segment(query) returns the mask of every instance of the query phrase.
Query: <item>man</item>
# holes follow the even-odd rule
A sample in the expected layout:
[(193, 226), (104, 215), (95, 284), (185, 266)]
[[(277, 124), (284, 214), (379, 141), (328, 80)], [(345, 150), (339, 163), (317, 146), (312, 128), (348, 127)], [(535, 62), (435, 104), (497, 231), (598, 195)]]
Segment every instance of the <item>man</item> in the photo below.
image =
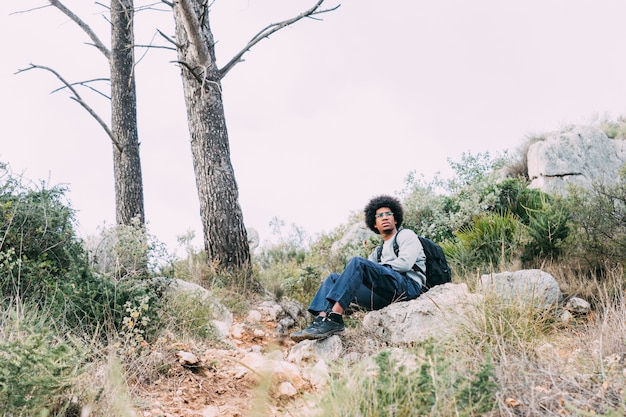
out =
[[(323, 339), (344, 331), (343, 314), (352, 301), (369, 310), (380, 309), (394, 302), (414, 299), (420, 295), (425, 282), (425, 275), (412, 269), (415, 263), (425, 272), (425, 256), (423, 248), (416, 234), (411, 230), (403, 229), (402, 233), (398, 233), (403, 221), (403, 208), (398, 199), (385, 195), (372, 198), (364, 209), (365, 223), (374, 232), (381, 235), (384, 246), (379, 260), (376, 248), (368, 258), (354, 257), (348, 263), (342, 274), (332, 273), (323, 281), (307, 310), (317, 317), (309, 327), (291, 334), (291, 338), (295, 341)], [(399, 248), (397, 257), (393, 247), (393, 238), (397, 234), (396, 240)]]

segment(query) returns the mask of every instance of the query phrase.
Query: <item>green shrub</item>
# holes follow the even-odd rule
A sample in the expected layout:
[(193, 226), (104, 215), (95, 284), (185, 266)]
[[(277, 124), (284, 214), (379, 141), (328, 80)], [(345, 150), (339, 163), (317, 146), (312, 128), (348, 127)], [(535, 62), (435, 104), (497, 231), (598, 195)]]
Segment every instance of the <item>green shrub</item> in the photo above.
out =
[(13, 187), (1, 187), (0, 200), (0, 251), (2, 260), (0, 278), (0, 290), (6, 296), (37, 297), (55, 287), (57, 278), (75, 267), (82, 267), (86, 258), (80, 242), (75, 235), (73, 225), (73, 211), (62, 201), (65, 190), (57, 187), (34, 190)]
[(560, 200), (555, 200), (544, 195), (541, 204), (535, 209), (527, 209), (528, 213), (526, 227), (526, 231), (528, 239), (523, 248), (522, 259), (527, 265), (536, 266), (547, 260), (556, 261), (561, 254), (564, 244), (570, 233), (569, 223), (570, 213)]
[(216, 330), (212, 324), (212, 321), (215, 315), (215, 305), (210, 298), (201, 296), (200, 294), (193, 294), (177, 291), (172, 291), (163, 300), (164, 304), (159, 321), (161, 333), (169, 333), (174, 334), (179, 338), (183, 340), (201, 340), (215, 343), (218, 339)]
[(473, 223), (458, 230), (455, 235), (460, 244), (456, 249), (456, 253), (449, 253), (450, 261), (457, 271), (466, 271), (470, 273), (475, 270), (479, 270), (484, 273), (491, 271), (496, 267), (505, 268), (512, 263), (519, 255), (519, 250), (522, 239), (521, 233), (523, 232), (522, 226), (515, 216), (508, 213), (499, 214), (493, 213), (486, 213), (475, 218)]
[(602, 117), (598, 123), (598, 127), (606, 134), (608, 138), (613, 139), (622, 139), (626, 138), (626, 124), (621, 116), (617, 121), (611, 120), (607, 117)]
[(569, 233), (568, 223), (569, 219), (569, 212), (561, 201), (539, 190), (529, 189), (526, 181), (520, 178), (509, 178), (497, 183), (498, 204), (494, 208), (494, 212), (508, 212), (516, 216), (525, 227), (525, 232), (523, 236), (523, 241), (519, 242), (524, 249), (520, 257), (527, 265), (540, 264), (546, 259), (556, 260), (560, 254), (563, 244)]
[(145, 272), (146, 258), (139, 255), (146, 252), (146, 234), (144, 229), (134, 226), (115, 229), (118, 237), (115, 248), (118, 259), (114, 264), (115, 268), (104, 269), (98, 274), (90, 265), (88, 253), (83, 247), (83, 241), (76, 236), (74, 225), (74, 212), (64, 200), (66, 189), (59, 187), (47, 187), (44, 183), (38, 188), (24, 186), (21, 181), (12, 177), (5, 165), (0, 166), (0, 226), (0, 291), (6, 299), (14, 299), (34, 305), (57, 318), (58, 326), (77, 332), (103, 337), (109, 332), (122, 328), (127, 303), (138, 305), (147, 297), (155, 305), (166, 284), (163, 280), (149, 279)]
[(50, 324), (50, 319), (31, 305), (21, 305), (17, 302), (6, 305), (0, 322), (0, 414), (14, 416), (63, 416), (65, 411), (71, 406), (71, 396), (74, 380), (78, 373), (78, 364), (82, 363), (85, 353), (58, 336)]
[(437, 242), (441, 242), (455, 238), (453, 237), (453, 227), (450, 221), (451, 214), (458, 209), (454, 200), (450, 197), (437, 194), (437, 190), (443, 187), (441, 181), (437, 178), (430, 182), (426, 182), (423, 178), (416, 178), (414, 173), (410, 173), (405, 182), (405, 188), (403, 192), (403, 204), (405, 211), (404, 221), (403, 226), (411, 229), (422, 235), (426, 236)]
[(623, 260), (626, 259), (626, 170), (622, 170), (614, 184), (593, 184), (591, 189), (587, 189), (572, 187), (565, 203), (571, 216), (571, 228), (573, 232), (567, 242), (568, 258), (576, 261), (584, 267), (589, 274), (605, 275), (605, 271), (617, 265), (625, 266)]

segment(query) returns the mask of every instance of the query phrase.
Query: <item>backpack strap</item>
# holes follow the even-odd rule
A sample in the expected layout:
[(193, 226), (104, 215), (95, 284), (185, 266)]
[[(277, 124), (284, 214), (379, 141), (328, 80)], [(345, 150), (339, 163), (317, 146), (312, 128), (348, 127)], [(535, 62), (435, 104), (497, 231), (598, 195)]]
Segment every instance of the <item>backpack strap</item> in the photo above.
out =
[[(404, 229), (401, 227), (394, 236), (393, 245), (394, 251), (396, 255), (397, 257), (399, 253), (399, 246), (396, 240), (398, 234)], [(413, 265), (412, 267), (413, 271), (417, 272), (421, 274), (425, 277), (426, 277), (426, 273), (418, 265), (416, 261), (418, 260), (416, 260)], [(421, 237), (420, 239), (418, 235), (418, 238), (423, 248), (424, 246), (421, 239)], [(381, 249), (382, 251), (382, 246)]]
[(381, 259), (382, 253), (382, 248), (383, 250), (382, 244), (376, 248), (377, 254), (377, 261), (379, 264)]
[(399, 231), (405, 230), (401, 227), (396, 233), (394, 236), (393, 241), (393, 247), (395, 255), (398, 256), (399, 252), (399, 246), (397, 242), (397, 235), (401, 232)]

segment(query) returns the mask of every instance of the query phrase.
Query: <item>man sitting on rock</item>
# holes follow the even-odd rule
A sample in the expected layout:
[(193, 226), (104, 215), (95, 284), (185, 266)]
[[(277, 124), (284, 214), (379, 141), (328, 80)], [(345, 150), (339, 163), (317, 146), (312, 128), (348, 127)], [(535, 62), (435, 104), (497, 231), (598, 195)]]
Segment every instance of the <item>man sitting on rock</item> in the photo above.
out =
[(425, 253), (417, 235), (409, 229), (404, 229), (396, 238), (399, 250), (397, 256), (393, 247), (393, 239), (401, 227), (403, 220), (403, 208), (398, 199), (385, 195), (372, 198), (364, 209), (366, 226), (383, 238), (383, 249), (379, 260), (376, 248), (368, 258), (354, 257), (348, 263), (342, 274), (332, 273), (323, 281), (307, 310), (316, 317), (309, 327), (291, 334), (291, 338), (297, 342), (304, 340), (319, 340), (344, 331), (343, 313), (352, 302), (368, 310), (376, 310), (387, 306), (393, 302), (415, 299), (421, 294), (425, 281), (425, 275), (413, 270), (413, 266), (417, 263), (421, 270), (425, 270)]

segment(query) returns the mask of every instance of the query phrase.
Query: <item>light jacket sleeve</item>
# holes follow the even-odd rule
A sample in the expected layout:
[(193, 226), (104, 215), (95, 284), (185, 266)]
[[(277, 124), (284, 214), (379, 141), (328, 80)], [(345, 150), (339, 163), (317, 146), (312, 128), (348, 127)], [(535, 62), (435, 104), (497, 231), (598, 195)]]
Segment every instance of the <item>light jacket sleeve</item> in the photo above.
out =
[(425, 256), (423, 248), (415, 232), (409, 229), (403, 229), (401, 233), (400, 232), (396, 235), (396, 239), (399, 249), (397, 258), (383, 262), (389, 265), (395, 270), (402, 273), (412, 271), (413, 266), (417, 261), (419, 266), (420, 261), (425, 262)]

